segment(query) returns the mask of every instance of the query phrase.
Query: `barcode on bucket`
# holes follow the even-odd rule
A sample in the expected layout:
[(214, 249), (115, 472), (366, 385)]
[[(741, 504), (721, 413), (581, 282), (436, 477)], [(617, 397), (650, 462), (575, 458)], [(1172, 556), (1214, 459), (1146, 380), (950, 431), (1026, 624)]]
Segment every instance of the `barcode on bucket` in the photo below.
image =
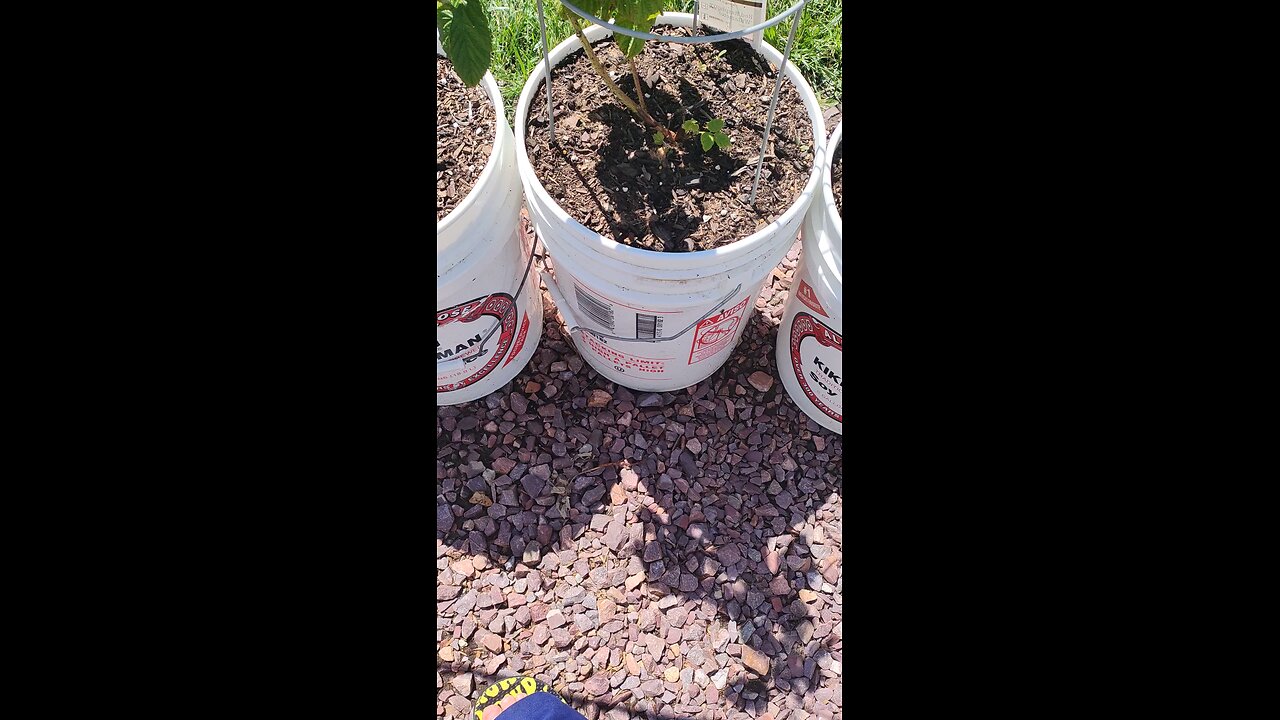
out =
[(638, 313), (636, 316), (636, 335), (637, 339), (655, 339), (661, 336), (661, 318), (656, 315)]
[(579, 307), (583, 313), (605, 328), (612, 332), (614, 328), (614, 317), (613, 306), (604, 302), (585, 291), (579, 286), (575, 285), (575, 292)]

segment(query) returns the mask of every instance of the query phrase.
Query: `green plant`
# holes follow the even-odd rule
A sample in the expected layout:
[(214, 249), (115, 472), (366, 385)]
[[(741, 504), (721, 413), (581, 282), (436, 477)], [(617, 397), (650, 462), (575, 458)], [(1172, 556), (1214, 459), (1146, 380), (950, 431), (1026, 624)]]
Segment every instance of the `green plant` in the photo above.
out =
[[(489, 10), (494, 60), (490, 68), (503, 95), (509, 123), (513, 124), (519, 96), (530, 74), (543, 66), (541, 32), (536, 0), (485, 0)], [(841, 48), (842, 4), (835, 0), (808, 0), (797, 32), (789, 63), (794, 63), (815, 90), (823, 109), (841, 100), (842, 59)], [(573, 30), (552, 1), (544, 0), (546, 4), (546, 28), (549, 47), (553, 48), (566, 38), (573, 37)], [(765, 30), (765, 40), (782, 52), (791, 27), (788, 21)], [(666, 0), (662, 8), (669, 12), (693, 12), (694, 0)], [(793, 5), (795, 0), (769, 0), (768, 16), (772, 17)], [(689, 71), (706, 72), (691, 60)]]
[[(613, 24), (638, 32), (648, 32), (652, 29), (654, 22), (663, 9), (664, 0), (579, 0), (576, 5), (590, 14), (605, 20), (612, 20)], [(641, 52), (645, 41), (641, 39), (615, 33), (614, 37), (625, 58), (629, 60)], [(560, 5), (561, 14), (566, 20), (587, 22)]]
[(487, 12), (484, 7), (484, 0), (437, 0), (437, 27), (442, 45), (455, 71), (468, 87), (475, 87), (489, 69), (492, 50), (492, 36)]
[(699, 133), (699, 126), (697, 121), (691, 119), (684, 122), (681, 127), (688, 135), (698, 134), (704, 152), (710, 151), (713, 146), (717, 146), (722, 150), (727, 150), (731, 143), (731, 138), (723, 130), (725, 122), (721, 119), (716, 118), (707, 122), (703, 131)]
[[(666, 141), (674, 144), (677, 139), (676, 134), (655, 120), (645, 106), (643, 91), (633, 58), (643, 49), (644, 40), (616, 33), (613, 36), (629, 65), (636, 90), (637, 100), (633, 101), (617, 86), (599, 60), (582, 30), (582, 18), (559, 4), (559, 15), (570, 24), (594, 70), (617, 99), (644, 124), (664, 136)], [(590, 14), (603, 20), (612, 19), (613, 24), (639, 32), (649, 32), (663, 7), (663, 0), (581, 0), (577, 5)]]

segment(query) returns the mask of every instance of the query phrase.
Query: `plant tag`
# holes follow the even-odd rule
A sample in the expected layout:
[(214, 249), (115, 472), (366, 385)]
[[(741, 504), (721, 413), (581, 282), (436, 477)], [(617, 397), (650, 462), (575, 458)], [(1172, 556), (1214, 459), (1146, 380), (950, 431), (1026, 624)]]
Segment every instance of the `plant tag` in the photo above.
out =
[[(698, 15), (699, 22), (724, 32), (731, 32), (747, 28), (766, 21), (767, 11), (764, 0), (699, 0)], [(756, 50), (760, 49), (763, 38), (763, 31), (758, 31), (743, 38)]]

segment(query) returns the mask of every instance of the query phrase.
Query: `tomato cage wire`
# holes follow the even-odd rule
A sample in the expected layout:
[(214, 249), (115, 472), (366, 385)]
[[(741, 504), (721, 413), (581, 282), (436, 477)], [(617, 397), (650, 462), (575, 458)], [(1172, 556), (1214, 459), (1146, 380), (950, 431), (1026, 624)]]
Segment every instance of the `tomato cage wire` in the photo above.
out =
[[(779, 23), (789, 17), (793, 18), (782, 61), (777, 71), (777, 79), (770, 101), (748, 205), (754, 205), (767, 149), (768, 138), (771, 130), (784, 73), (794, 41), (799, 21), (808, 0), (801, 0), (786, 10), (760, 24), (736, 31), (700, 37), (674, 37), (630, 30), (598, 18), (573, 4), (568, 0), (560, 0), (562, 5), (572, 12), (589, 21), (621, 34), (645, 40), (687, 44), (698, 44), (720, 42), (741, 38), (756, 32), (760, 32)], [(548, 110), (548, 129), (551, 143), (555, 143), (555, 125), (552, 104), (552, 70), (549, 59), (549, 50), (543, 4), (543, 0), (537, 0), (538, 15), (541, 28), (542, 47), (544, 58), (546, 95)], [(693, 31), (698, 28), (698, 4), (695, 0), (693, 11)]]

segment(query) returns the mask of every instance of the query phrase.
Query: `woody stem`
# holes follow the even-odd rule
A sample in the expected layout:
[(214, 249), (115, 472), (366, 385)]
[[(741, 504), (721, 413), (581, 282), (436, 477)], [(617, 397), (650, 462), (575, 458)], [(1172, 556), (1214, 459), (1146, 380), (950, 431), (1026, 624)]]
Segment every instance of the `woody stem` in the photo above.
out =
[[(614, 83), (594, 52), (577, 19), (570, 14), (568, 20), (580, 42), (589, 61), (593, 68), (616, 98), (645, 124), (662, 132), (669, 142), (676, 143), (676, 137), (674, 133), (657, 122), (648, 112), (646, 108), (639, 106), (634, 102)], [(636, 81), (638, 94), (643, 104), (643, 94), (639, 92), (640, 87), (637, 76)]]
[(635, 65), (634, 58), (628, 60), (637, 93), (637, 101), (641, 109), (647, 114), (648, 112), (644, 100), (644, 95)]
[(634, 114), (640, 115), (640, 108), (618, 88), (600, 62), (585, 35), (576, 17), (570, 16), (569, 21), (575, 33), (578, 38), (591, 65), (617, 99)]

